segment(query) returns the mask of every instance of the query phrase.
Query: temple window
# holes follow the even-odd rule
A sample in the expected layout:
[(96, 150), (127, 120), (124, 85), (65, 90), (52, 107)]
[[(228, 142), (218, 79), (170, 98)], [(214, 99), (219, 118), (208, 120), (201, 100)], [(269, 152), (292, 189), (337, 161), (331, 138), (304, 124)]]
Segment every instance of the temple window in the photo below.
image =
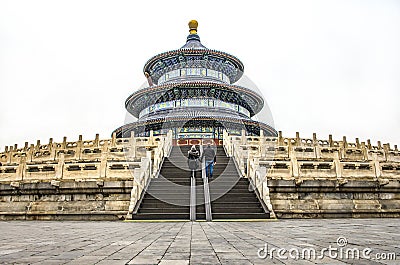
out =
[(162, 75), (158, 80), (158, 84), (162, 84), (166, 82), (182, 78), (189, 77), (197, 77), (208, 78), (222, 81), (226, 83), (230, 83), (230, 81), (229, 77), (225, 74), (221, 72), (215, 70), (204, 68), (182, 68), (184, 69), (179, 69), (170, 71)]
[(216, 107), (233, 110), (234, 111), (246, 115), (248, 118), (250, 115), (250, 111), (245, 108), (236, 104), (223, 101), (209, 98), (201, 99), (183, 99), (158, 103), (144, 109), (140, 112), (139, 117), (142, 117), (153, 112), (176, 108), (177, 107), (207, 107), (211, 106)]

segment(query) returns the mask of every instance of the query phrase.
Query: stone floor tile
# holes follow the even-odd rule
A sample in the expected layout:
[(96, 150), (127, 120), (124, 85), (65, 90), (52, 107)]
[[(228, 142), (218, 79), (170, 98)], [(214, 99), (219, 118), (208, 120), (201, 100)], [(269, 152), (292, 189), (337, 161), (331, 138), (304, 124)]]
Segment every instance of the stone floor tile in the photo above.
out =
[(100, 261), (106, 258), (108, 256), (82, 256), (67, 263), (65, 264), (71, 265), (88, 264), (95, 264)]
[[(257, 251), (266, 244), (270, 247), (287, 249), (294, 248), (302, 249), (312, 247), (318, 250), (330, 246), (337, 246), (337, 238), (344, 235), (348, 242), (348, 247), (369, 248), (373, 249), (373, 253), (392, 252), (400, 255), (400, 227), (398, 219), (311, 219), (309, 220), (281, 220), (277, 222), (185, 222), (175, 223), (164, 222), (160, 223), (132, 222), (20, 222), (2, 222), (0, 234), (0, 264), (36, 264), (109, 264), (153, 264), (190, 261), (190, 264), (296, 264), (353, 264), (352, 260), (339, 260), (326, 257), (321, 260), (280, 260), (276, 258), (265, 260), (257, 257)], [(398, 264), (398, 260), (390, 261), (359, 260), (356, 264)]]
[(164, 259), (158, 264), (161, 265), (189, 265), (189, 260), (164, 260)]
[(124, 265), (129, 264), (127, 263), (131, 260), (129, 259), (121, 259), (117, 260), (113, 259), (105, 259), (103, 260), (99, 261), (101, 262), (96, 263), (96, 265)]

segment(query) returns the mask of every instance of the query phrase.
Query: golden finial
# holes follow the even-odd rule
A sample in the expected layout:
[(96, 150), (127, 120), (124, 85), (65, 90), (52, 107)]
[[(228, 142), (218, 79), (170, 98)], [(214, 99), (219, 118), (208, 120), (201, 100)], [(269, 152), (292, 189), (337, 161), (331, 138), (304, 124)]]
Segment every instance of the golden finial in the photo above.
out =
[(198, 22), (195, 20), (191, 20), (191, 22), (190, 20), (188, 24), (189, 26), (189, 30), (190, 34), (197, 34), (197, 32)]

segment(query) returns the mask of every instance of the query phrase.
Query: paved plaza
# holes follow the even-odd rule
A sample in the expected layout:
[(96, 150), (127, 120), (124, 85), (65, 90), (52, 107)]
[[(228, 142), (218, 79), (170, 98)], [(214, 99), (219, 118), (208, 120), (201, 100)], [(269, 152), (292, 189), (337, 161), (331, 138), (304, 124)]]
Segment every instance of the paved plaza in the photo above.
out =
[[(28, 221), (24, 222), (0, 222), (0, 264), (149, 264), (169, 264), (173, 265), (188, 264), (396, 264), (400, 262), (392, 259), (394, 252), (400, 260), (400, 242), (399, 219), (345, 219), (319, 220), (286, 220), (263, 222), (93, 222), (45, 222)], [(361, 259), (356, 259), (357, 252)], [(315, 256), (311, 251), (315, 249)]]

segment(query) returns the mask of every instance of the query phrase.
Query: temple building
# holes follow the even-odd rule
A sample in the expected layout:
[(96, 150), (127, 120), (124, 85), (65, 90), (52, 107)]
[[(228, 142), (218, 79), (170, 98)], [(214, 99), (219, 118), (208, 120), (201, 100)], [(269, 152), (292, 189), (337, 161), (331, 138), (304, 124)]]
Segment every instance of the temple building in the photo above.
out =
[(243, 63), (237, 58), (227, 53), (206, 48), (201, 42), (197, 30), (198, 22), (192, 19), (189, 23), (189, 33), (186, 43), (179, 49), (162, 53), (155, 56), (148, 60), (143, 69), (144, 73), (147, 78), (149, 86), (139, 90), (128, 97), (125, 104), (127, 111), (139, 120), (136, 122), (127, 124), (115, 130), (117, 137), (130, 137), (132, 131), (136, 136), (149, 136), (151, 129), (155, 135), (164, 135), (172, 129), (174, 139), (215, 139), (217, 145), (222, 138), (223, 130), (227, 130), (231, 134), (240, 135), (242, 130), (246, 131), (248, 135), (259, 135), (261, 129), (266, 136), (277, 136), (277, 132), (270, 125), (250, 119), (255, 115), (260, 112), (264, 105), (261, 95), (249, 88), (233, 84), (242, 77), (244, 68)]
[[(263, 109), (264, 99), (255, 89), (237, 85), (242, 76), (244, 67), (240, 60), (230, 54), (205, 48), (197, 34), (197, 21), (190, 21), (187, 43), (179, 49), (156, 55), (145, 64), (144, 71), (148, 85), (129, 96), (125, 103), (127, 111), (138, 120), (122, 126), (113, 132), (111, 138), (101, 139), (98, 134), (92, 139), (85, 139), (80, 135), (77, 140), (70, 140), (65, 136), (61, 142), (49, 141), (7, 146), (0, 153), (0, 220), (205, 220), (210, 221), (231, 219), (256, 220), (290, 218), (331, 218), (400, 217), (400, 152), (396, 144), (358, 140), (352, 141), (344, 136), (339, 140), (330, 135), (324, 139), (316, 136), (302, 138), (297, 131), (295, 137), (286, 137), (266, 122), (258, 122), (255, 117)], [(206, 178), (204, 159), (195, 172), (188, 169), (187, 156), (190, 145), (196, 145), (201, 153), (205, 153), (203, 148), (213, 148), (217, 162), (214, 167), (213, 178)]]

